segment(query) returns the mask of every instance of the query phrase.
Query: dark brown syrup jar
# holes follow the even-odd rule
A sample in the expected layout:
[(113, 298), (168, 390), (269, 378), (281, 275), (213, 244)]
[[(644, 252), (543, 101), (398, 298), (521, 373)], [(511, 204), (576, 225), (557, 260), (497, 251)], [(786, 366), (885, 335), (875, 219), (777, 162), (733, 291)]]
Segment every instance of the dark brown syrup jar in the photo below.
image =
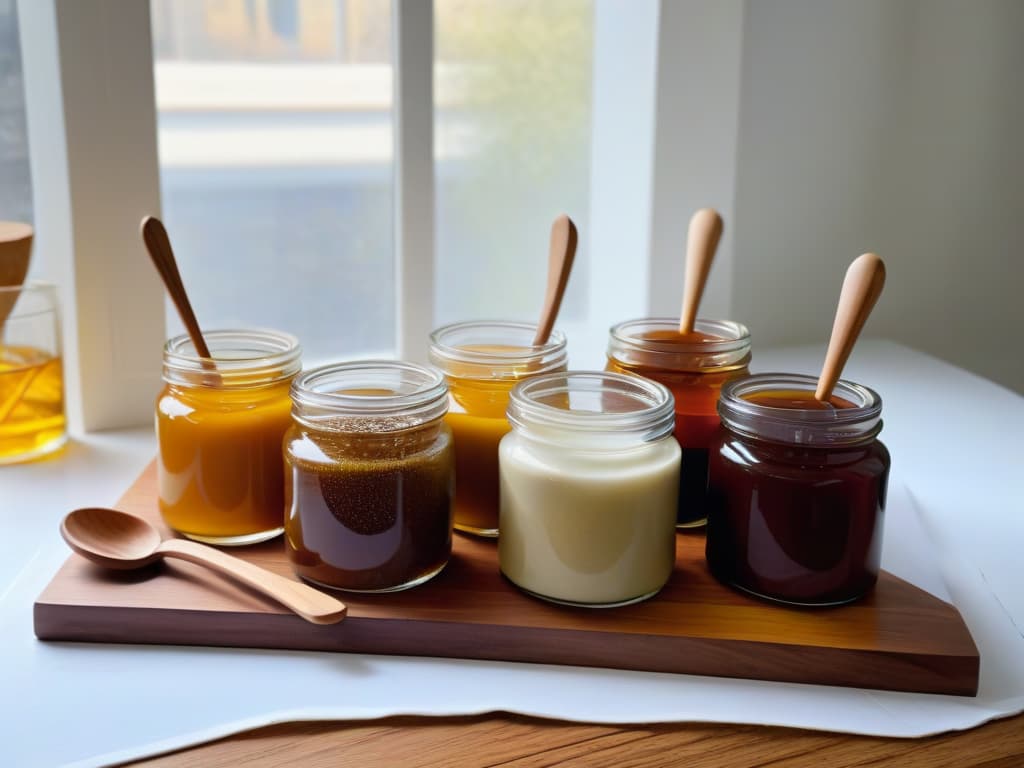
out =
[(284, 439), (285, 472), (285, 548), (296, 575), (317, 584), (350, 591), (387, 592), (409, 588), (427, 581), (442, 570), (451, 556), (454, 461), (451, 432), (443, 419), (448, 407), (448, 389), (441, 372), (408, 363), (385, 361), (371, 361), (332, 365), (302, 374), (292, 382), (293, 424)]
[(835, 605), (857, 600), (873, 588), (878, 576), (890, 455), (877, 437), (882, 428), (880, 397), (870, 389), (847, 381), (838, 382), (830, 405), (813, 400), (817, 379), (811, 376), (772, 373), (754, 375), (725, 384), (717, 407), (723, 426), (709, 449), (709, 509), (706, 549), (708, 566), (717, 579), (754, 595), (789, 604), (813, 606)]

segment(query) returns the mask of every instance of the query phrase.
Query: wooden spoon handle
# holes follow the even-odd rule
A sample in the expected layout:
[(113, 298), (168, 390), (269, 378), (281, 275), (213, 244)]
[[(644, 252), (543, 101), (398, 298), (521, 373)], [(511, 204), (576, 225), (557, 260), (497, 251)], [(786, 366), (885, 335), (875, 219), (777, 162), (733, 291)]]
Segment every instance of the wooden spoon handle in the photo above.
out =
[(162, 542), (157, 551), (166, 557), (176, 558), (202, 565), (234, 578), (252, 588), (276, 600), (305, 619), (315, 624), (333, 624), (343, 619), (348, 609), (344, 604), (332, 597), (304, 584), (284, 578), (252, 564), (226, 554), (214, 548), (184, 539), (169, 539)]
[(816, 400), (828, 402), (856, 341), (884, 286), (886, 272), (883, 261), (874, 253), (866, 253), (854, 260), (850, 265), (845, 275), (837, 308), (831, 337), (822, 371), (815, 394)]
[(181, 279), (180, 274), (166, 230), (159, 219), (152, 217), (145, 217), (141, 224), (141, 233), (148, 252), (164, 283), (167, 291), (173, 301), (199, 356), (208, 359), (212, 358), (202, 334)]
[(550, 242), (547, 287), (544, 303), (537, 331), (533, 341), (533, 346), (541, 346), (547, 343), (557, 317), (573, 264), (578, 241), (577, 229), (571, 219), (564, 214), (557, 217), (552, 224)]
[(679, 330), (680, 334), (687, 334), (692, 332), (708, 275), (723, 231), (723, 223), (721, 217), (714, 209), (705, 208), (697, 211), (690, 220), (688, 233), (683, 300)]

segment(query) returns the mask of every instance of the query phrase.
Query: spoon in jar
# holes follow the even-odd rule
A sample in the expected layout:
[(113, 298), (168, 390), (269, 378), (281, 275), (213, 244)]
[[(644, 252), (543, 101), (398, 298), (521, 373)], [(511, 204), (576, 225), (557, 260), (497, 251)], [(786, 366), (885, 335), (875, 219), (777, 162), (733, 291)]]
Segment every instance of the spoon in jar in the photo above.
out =
[(183, 284), (167, 232), (160, 220), (148, 215), (142, 221), (140, 229), (142, 238), (153, 263), (159, 273), (184, 325), (204, 368), (212, 370), (217, 369), (203, 336)]
[(838, 303), (832, 332), (823, 367), (814, 396), (817, 401), (829, 404), (835, 387), (857, 339), (884, 286), (886, 272), (883, 261), (874, 253), (867, 253), (860, 256), (851, 263), (845, 275)]
[(234, 578), (255, 590), (274, 599), (313, 624), (333, 624), (345, 618), (347, 607), (336, 599), (301, 583), (292, 581), (210, 547), (184, 539), (162, 539), (158, 530), (148, 522), (134, 515), (107, 508), (83, 508), (67, 513), (60, 526), (61, 535), (74, 551), (98, 565), (111, 569), (126, 570), (141, 568), (165, 557), (181, 559), (204, 566)]
[(704, 208), (697, 211), (692, 217), (689, 224), (686, 253), (684, 290), (679, 329), (680, 335), (687, 335), (693, 332), (698, 309), (707, 279), (723, 230), (723, 223), (719, 214), (712, 208)]
[(559, 311), (574, 260), (578, 239), (577, 229), (571, 219), (563, 214), (556, 218), (552, 225), (550, 238), (547, 289), (538, 327), (532, 346), (542, 346), (547, 343)]

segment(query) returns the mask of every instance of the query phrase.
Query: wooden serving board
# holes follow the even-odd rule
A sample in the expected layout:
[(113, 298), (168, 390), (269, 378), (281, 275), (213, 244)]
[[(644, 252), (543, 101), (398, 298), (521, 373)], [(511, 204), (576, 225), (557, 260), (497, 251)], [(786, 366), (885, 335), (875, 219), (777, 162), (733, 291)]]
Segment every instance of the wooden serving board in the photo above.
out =
[[(39, 639), (297, 649), (534, 662), (964, 695), (976, 695), (980, 656), (956, 608), (884, 571), (872, 596), (847, 607), (814, 610), (785, 608), (751, 598), (719, 584), (705, 569), (702, 535), (677, 535), (677, 565), (671, 581), (659, 595), (644, 603), (616, 609), (596, 610), (559, 607), (525, 596), (499, 574), (495, 543), (456, 535), (452, 560), (442, 573), (423, 586), (390, 595), (343, 595), (350, 612), (343, 622), (330, 626), (310, 625), (273, 602), (200, 567), (184, 562), (167, 562), (134, 572), (107, 572), (72, 554), (34, 604), (35, 631)], [(157, 522), (168, 537), (157, 510), (155, 465), (150, 465), (122, 498), (120, 508)], [(234, 550), (238, 556), (284, 575), (292, 574), (280, 540)]]

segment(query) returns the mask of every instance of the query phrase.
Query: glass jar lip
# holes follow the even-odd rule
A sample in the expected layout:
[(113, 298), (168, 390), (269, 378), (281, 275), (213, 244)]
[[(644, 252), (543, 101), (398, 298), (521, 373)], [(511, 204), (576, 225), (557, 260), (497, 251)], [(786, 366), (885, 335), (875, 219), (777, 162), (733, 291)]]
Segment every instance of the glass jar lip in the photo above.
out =
[[(537, 426), (582, 435), (612, 435), (634, 439), (638, 442), (652, 442), (672, 434), (675, 416), (673, 395), (667, 387), (655, 381), (636, 376), (602, 371), (564, 371), (532, 377), (517, 384), (511, 391), (507, 415), (512, 427), (527, 431)], [(641, 406), (631, 410), (606, 411), (589, 408), (576, 409), (556, 407), (545, 403), (540, 399), (568, 395), (574, 392), (597, 396), (597, 403), (603, 408), (603, 396), (611, 394), (632, 400)]]
[(610, 338), (624, 345), (647, 351), (677, 354), (681, 352), (706, 354), (736, 350), (750, 344), (750, 332), (746, 326), (736, 321), (701, 318), (697, 318), (694, 323), (694, 330), (717, 337), (713, 339), (681, 340), (653, 340), (640, 338), (637, 334), (643, 330), (649, 331), (655, 330), (678, 331), (680, 319), (671, 317), (649, 317), (624, 321), (612, 326), (609, 332)]
[[(307, 426), (335, 431), (382, 433), (406, 430), (442, 417), (448, 410), (447, 383), (442, 373), (433, 368), (402, 361), (382, 360), (364, 360), (329, 364), (304, 372), (293, 380), (291, 390), (293, 418)], [(343, 390), (392, 389), (387, 394), (354, 394)]]
[[(564, 363), (566, 358), (566, 337), (560, 330), (553, 329), (546, 344), (538, 346), (531, 344), (538, 325), (522, 322), (495, 320), (475, 320), (453, 323), (440, 327), (430, 334), (430, 361), (447, 373), (453, 366), (465, 366), (458, 374), (469, 378), (518, 378), (522, 367), (529, 368), (531, 373), (544, 373)], [(517, 343), (506, 349), (481, 349), (467, 348), (466, 344), (493, 345), (508, 344), (507, 338), (518, 335)], [(461, 336), (467, 337), (460, 344), (453, 340)]]
[(793, 390), (814, 393), (819, 378), (810, 375), (773, 372), (756, 374), (732, 380), (723, 386), (718, 403), (718, 413), (726, 427), (736, 432), (752, 437), (797, 444), (850, 444), (873, 439), (882, 429), (882, 399), (874, 390), (843, 378), (837, 382), (833, 394), (852, 403), (854, 407), (835, 409), (803, 409), (781, 408), (751, 402), (744, 396), (772, 390)]
[(678, 339), (656, 340), (642, 338), (642, 333), (654, 331), (678, 332), (679, 319), (672, 317), (649, 317), (624, 321), (610, 327), (607, 352), (608, 358), (629, 367), (646, 368), (692, 373), (705, 373), (738, 370), (748, 365), (751, 358), (751, 337), (746, 326), (735, 321), (697, 318), (694, 329), (717, 338), (682, 341)]
[(163, 351), (163, 370), (165, 382), (182, 383), (228, 386), (241, 388), (262, 386), (290, 379), (300, 370), (301, 346), (295, 335), (269, 329), (215, 329), (203, 331), (203, 337), (209, 348), (216, 367), (215, 372), (208, 368), (206, 360), (196, 353), (194, 344), (187, 333), (170, 338), (165, 344)]

